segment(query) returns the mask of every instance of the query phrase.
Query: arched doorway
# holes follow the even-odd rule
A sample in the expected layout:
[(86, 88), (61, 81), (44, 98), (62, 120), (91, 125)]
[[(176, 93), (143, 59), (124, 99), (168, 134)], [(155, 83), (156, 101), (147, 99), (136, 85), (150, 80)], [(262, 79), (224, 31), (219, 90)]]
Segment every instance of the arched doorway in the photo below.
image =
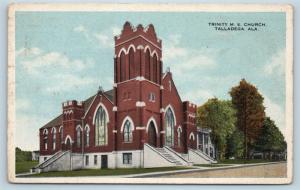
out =
[(158, 146), (157, 145), (156, 140), (157, 142), (156, 138), (157, 139), (155, 126), (153, 122), (154, 121), (151, 121), (148, 128), (148, 144), (154, 147)]
[(65, 146), (66, 148), (64, 149), (68, 150), (71, 150), (71, 141), (69, 137), (68, 139), (67, 137)]

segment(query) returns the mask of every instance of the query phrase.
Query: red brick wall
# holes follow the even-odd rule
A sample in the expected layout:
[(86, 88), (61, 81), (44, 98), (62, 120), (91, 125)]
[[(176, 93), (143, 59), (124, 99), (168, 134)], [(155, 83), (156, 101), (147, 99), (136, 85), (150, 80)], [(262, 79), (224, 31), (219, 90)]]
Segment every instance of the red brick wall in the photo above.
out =
[[(112, 102), (100, 92), (96, 97), (88, 112), (84, 114), (83, 106), (73, 100), (71, 105), (67, 105), (63, 106), (63, 112), (73, 110), (72, 114), (68, 116), (64, 115), (63, 124), (64, 141), (69, 134), (74, 143), (71, 149), (75, 152), (110, 152), (114, 150), (134, 150), (143, 148), (143, 144), (148, 142), (147, 125), (149, 121), (152, 117), (157, 125), (157, 146), (164, 146), (164, 115), (161, 109), (171, 105), (174, 110), (176, 121), (176, 125), (174, 129), (174, 145), (172, 148), (179, 152), (187, 152), (187, 147), (196, 148), (196, 131), (195, 118), (191, 117), (196, 111), (196, 106), (191, 106), (189, 102), (182, 102), (172, 78), (172, 74), (168, 72), (162, 80), (162, 62), (160, 61), (162, 56), (161, 47), (161, 41), (157, 37), (153, 26), (150, 24), (147, 30), (140, 25), (134, 30), (130, 23), (125, 23), (123, 30), (120, 36), (115, 38), (115, 42), (114, 77), (114, 81), (118, 85), (114, 87), (114, 100)], [(108, 129), (108, 144), (104, 146), (95, 146), (95, 126), (93, 123), (93, 118), (97, 108), (100, 103), (104, 105), (108, 113), (109, 118)], [(145, 77), (147, 75), (145, 65), (145, 47), (150, 47), (150, 53), (157, 52), (158, 57), (156, 74), (157, 72), (157, 83), (152, 82), (154, 79), (153, 72), (153, 56), (150, 60), (150, 71), (152, 74), (149, 80), (134, 78), (141, 76)], [(40, 145), (41, 155), (52, 154), (65, 147), (61, 146), (59, 129), (60, 125), (56, 126), (57, 136), (56, 150), (52, 150), (52, 136), (50, 127), (48, 134), (48, 150), (44, 150), (43, 137), (43, 129), (40, 129)], [(133, 141), (129, 143), (125, 143), (121, 132), (121, 128), (125, 117), (131, 117), (134, 124)], [(89, 147), (83, 146), (85, 141), (85, 131), (82, 132), (81, 147), (76, 147), (76, 126), (80, 124), (83, 130), (87, 123), (90, 127), (89, 142)], [(126, 81), (121, 81), (120, 76), (121, 71), (119, 52), (125, 50), (125, 69)], [(135, 47), (134, 58), (134, 63), (130, 69), (130, 78), (129, 75), (129, 47), (133, 45)], [(178, 135), (177, 131), (179, 126), (181, 126), (182, 132), (180, 137), (181, 145), (178, 145)], [(155, 101), (149, 101), (149, 93), (155, 94)], [(195, 140), (190, 142), (189, 136), (192, 131), (195, 136)], [(145, 103), (145, 106), (137, 106), (137, 102), (141, 103)], [(117, 106), (117, 111), (113, 111), (113, 106)], [(171, 91), (169, 87), (169, 80), (171, 83)], [(83, 120), (81, 118), (86, 114)]]
[[(168, 105), (171, 105), (174, 110), (175, 114), (176, 121), (176, 125), (174, 129), (174, 147), (171, 147), (174, 149), (179, 152), (181, 152), (185, 151), (185, 146), (183, 136), (185, 129), (184, 125), (183, 124), (183, 108), (181, 99), (178, 93), (175, 85), (172, 79), (172, 75), (171, 73), (167, 73), (165, 77), (163, 78), (162, 83), (164, 90), (163, 88), (162, 95), (162, 105), (165, 110), (163, 111), (167, 111), (166, 109)], [(177, 130), (180, 125), (183, 131), (181, 135), (181, 146), (178, 146), (178, 135)], [(171, 89), (170, 91), (170, 87), (169, 82), (171, 82)]]
[[(113, 151), (114, 143), (114, 137), (113, 133), (114, 123), (114, 117), (112, 109), (113, 109), (113, 104), (107, 97), (102, 94), (98, 94), (90, 108), (86, 115), (84, 119), (84, 127), (88, 124), (90, 128), (89, 141), (89, 146), (84, 146), (84, 152), (109, 152)], [(93, 124), (93, 118), (96, 112), (97, 112), (97, 108), (100, 103), (104, 105), (108, 113), (109, 121), (107, 124), (108, 133), (107, 144), (108, 145), (100, 146), (95, 146), (95, 124)], [(85, 142), (85, 138), (84, 141), (82, 142)]]

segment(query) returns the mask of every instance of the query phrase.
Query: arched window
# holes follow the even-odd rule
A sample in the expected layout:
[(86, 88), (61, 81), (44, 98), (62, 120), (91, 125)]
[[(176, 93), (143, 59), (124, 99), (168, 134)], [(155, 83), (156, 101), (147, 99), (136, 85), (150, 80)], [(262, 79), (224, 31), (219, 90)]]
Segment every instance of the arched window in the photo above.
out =
[(107, 145), (107, 115), (105, 111), (101, 105), (97, 111), (95, 119), (95, 144), (96, 146)]
[(47, 148), (48, 144), (48, 131), (46, 128), (43, 132), (43, 137), (44, 149), (47, 150), (48, 146)]
[(150, 80), (150, 52), (148, 48), (145, 55), (145, 78), (149, 80)]
[(90, 129), (88, 125), (85, 127), (85, 146), (88, 147), (89, 147), (90, 137)]
[(195, 140), (195, 136), (193, 132), (191, 132), (189, 136), (189, 138), (192, 142), (193, 141)]
[(61, 145), (64, 141), (64, 129), (62, 126), (60, 129), (60, 139)]
[(126, 120), (124, 124), (124, 142), (132, 142), (132, 126), (130, 121), (128, 120)]
[(120, 56), (120, 81), (124, 81), (126, 76), (125, 77), (126, 69), (125, 54), (123, 51)]
[(133, 48), (130, 48), (129, 53), (129, 79), (132, 79), (134, 76), (134, 52)]
[(81, 145), (81, 129), (79, 125), (76, 129), (76, 135), (77, 133), (76, 137), (77, 139), (76, 138), (77, 142), (77, 147), (78, 149)]
[(181, 135), (182, 131), (181, 127), (178, 127), (177, 131), (178, 145), (180, 148), (181, 144)]
[(171, 109), (169, 108), (168, 108), (165, 114), (165, 142), (166, 146), (173, 146), (174, 144), (174, 126), (175, 124), (174, 115)]
[(52, 132), (51, 130), (52, 134), (52, 141), (53, 139), (52, 145), (52, 149), (55, 150), (56, 148), (56, 128), (52, 128)]
[(153, 60), (153, 82), (157, 83), (157, 57), (155, 53)]

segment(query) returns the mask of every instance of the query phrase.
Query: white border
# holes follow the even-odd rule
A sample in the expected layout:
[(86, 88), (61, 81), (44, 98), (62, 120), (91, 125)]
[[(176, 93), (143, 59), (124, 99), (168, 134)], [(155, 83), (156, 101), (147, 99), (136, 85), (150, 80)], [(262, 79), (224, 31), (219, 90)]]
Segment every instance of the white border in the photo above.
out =
[[(286, 184), (292, 182), (293, 166), (293, 8), (291, 5), (267, 4), (146, 4), (58, 4), (24, 4), (13, 4), (9, 6), (8, 17), (8, 79), (8, 90), (7, 94), (8, 100), (8, 128), (7, 132), (8, 138), (8, 147), (7, 151), (8, 157), (8, 181), (16, 183), (94, 183), (113, 184), (117, 183), (130, 184), (134, 183), (139, 184), (227, 184)], [(287, 142), (288, 146), (287, 155), (288, 155), (287, 174), (287, 178), (184, 178), (184, 180), (179, 180), (175, 178), (162, 178), (158, 179), (148, 178), (133, 178), (129, 179), (123, 178), (75, 177), (61, 178), (54, 177), (49, 180), (49, 178), (15, 178), (15, 146), (14, 137), (15, 115), (15, 11), (62, 11), (66, 12), (71, 11), (89, 11), (93, 12), (100, 11), (104, 12), (121, 11), (128, 11), (133, 12), (140, 11), (187, 12), (286, 12), (286, 48), (287, 52), (286, 57), (286, 118)]]

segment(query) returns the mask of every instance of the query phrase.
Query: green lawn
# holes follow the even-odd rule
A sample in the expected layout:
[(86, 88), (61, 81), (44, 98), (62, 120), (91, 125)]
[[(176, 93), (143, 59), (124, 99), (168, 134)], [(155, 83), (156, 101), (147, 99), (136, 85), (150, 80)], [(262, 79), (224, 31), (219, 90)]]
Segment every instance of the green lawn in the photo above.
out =
[(247, 160), (239, 159), (231, 160), (227, 159), (229, 160), (222, 160), (219, 162), (217, 163), (222, 164), (248, 164), (257, 163), (272, 162), (272, 160), (256, 159)]
[(223, 164), (194, 164), (194, 166), (207, 167), (222, 167), (227, 166), (229, 165)]
[(16, 165), (15, 170), (16, 174), (21, 173), (29, 172), (30, 169), (35, 166), (38, 165), (38, 161), (19, 161), (21, 162), (16, 162)]
[(162, 167), (160, 168), (132, 168), (112, 169), (85, 169), (73, 171), (58, 171), (48, 172), (30, 175), (31, 176), (24, 176), (27, 177), (69, 177), (88, 176), (101, 176), (120, 175), (136, 174), (145, 173), (155, 172), (170, 171), (187, 169), (191, 169), (188, 167)]

